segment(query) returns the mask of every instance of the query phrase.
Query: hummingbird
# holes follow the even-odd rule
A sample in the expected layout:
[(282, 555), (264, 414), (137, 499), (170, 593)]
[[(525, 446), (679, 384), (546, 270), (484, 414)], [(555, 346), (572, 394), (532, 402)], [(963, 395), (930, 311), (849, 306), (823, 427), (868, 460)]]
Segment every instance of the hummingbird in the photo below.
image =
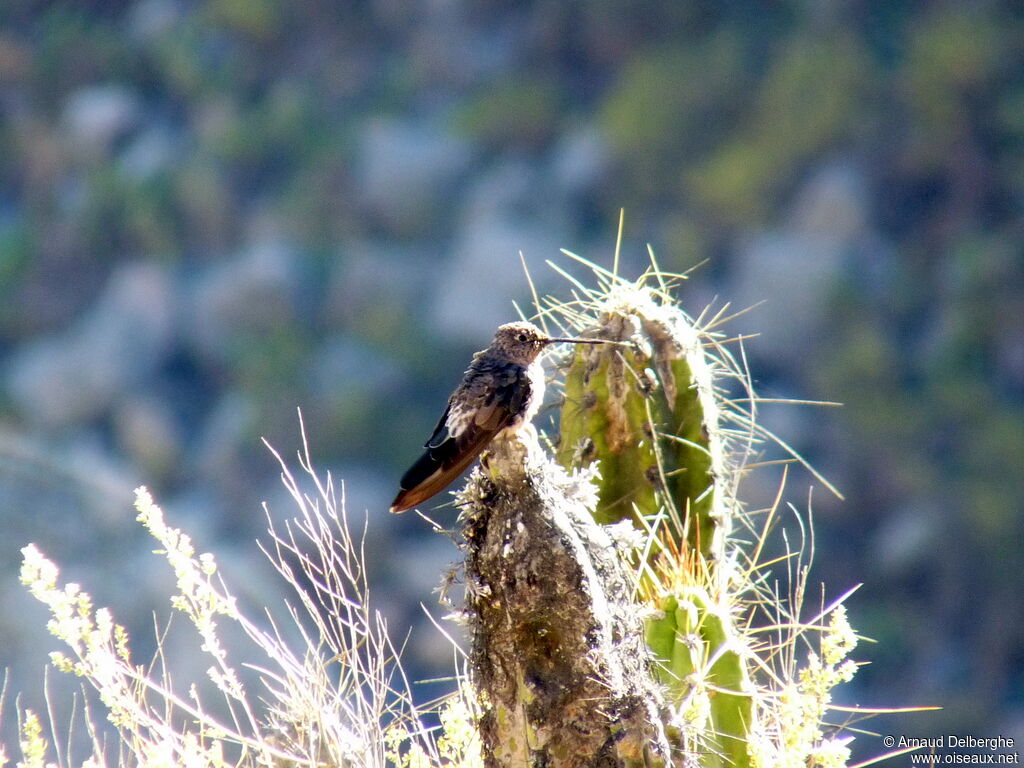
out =
[(390, 508), (391, 513), (403, 512), (429, 499), (449, 485), (470, 465), (496, 436), (504, 431), (513, 432), (531, 421), (543, 400), (544, 376), (539, 357), (546, 347), (557, 342), (599, 344), (605, 340), (550, 337), (530, 322), (515, 322), (501, 325), (489, 347), (475, 354), (460, 383), (450, 397), (447, 406), (430, 438), (425, 444), (426, 451), (401, 478), (398, 493)]

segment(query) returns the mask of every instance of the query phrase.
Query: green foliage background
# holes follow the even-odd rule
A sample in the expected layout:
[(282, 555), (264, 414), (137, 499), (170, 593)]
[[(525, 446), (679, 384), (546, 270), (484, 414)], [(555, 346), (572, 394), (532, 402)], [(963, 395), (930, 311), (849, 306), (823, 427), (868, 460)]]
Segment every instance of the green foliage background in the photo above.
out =
[[(522, 159), (543, 166), (565, 137), (582, 126), (604, 137), (610, 167), (573, 198), (563, 245), (572, 248), (578, 238), (609, 243), (619, 208), (627, 210), (627, 240), (653, 242), (663, 268), (681, 270), (710, 257), (696, 277), (728, 290), (743, 237), (784, 224), (794, 197), (814, 170), (836, 160), (854, 165), (867, 185), (866, 228), (882, 247), (848, 252), (826, 289), (830, 308), (801, 363), (751, 359), (773, 392), (841, 401), (845, 408), (818, 415), (799, 446), (846, 492), (845, 505), (817, 497), (819, 576), (830, 585), (867, 584), (849, 605), (858, 630), (882, 642), (852, 689), (860, 704), (943, 704), (943, 714), (878, 725), (881, 732), (1009, 734), (1024, 705), (1024, 522), (1024, 322), (1024, 13), (1018, 3), (989, 1), (918, 3), (900, 0), (825, 3), (493, 2), (441, 12), (425, 4), (265, 0), (144, 0), (140, 2), (8, 2), (0, 3), (0, 363), (39, 336), (62, 331), (87, 311), (116, 266), (145, 257), (166, 265), (184, 281), (235, 254), (268, 226), (289, 242), (302, 264), (300, 312), (225, 343), (214, 363), (185, 348), (160, 369), (160, 385), (178, 393), (183, 449), (156, 477), (169, 492), (210, 481), (188, 461), (190, 431), (224, 392), (245, 392), (258, 411), (234, 481), (218, 485), (219, 500), (254, 511), (261, 487), (238, 480), (268, 472), (256, 436), (289, 444), (294, 404), (314, 408), (320, 450), (335, 461), (367, 460), (396, 477), (407, 458), (394, 447), (421, 441), (468, 349), (447, 349), (424, 322), (422, 280), (443, 281), (465, 185), (501, 160)], [(400, 217), (384, 215), (360, 198), (361, 129), (376, 118), (425, 121), (473, 149), (457, 191), (439, 192)], [(137, 121), (95, 148), (69, 142), (68, 99), (91, 86), (116, 86), (139, 106)], [(335, 397), (319, 400), (307, 370), (318, 342), (335, 335), (401, 373), (383, 390), (354, 376), (327, 382)], [(322, 312), (325, 276), (367, 242), (380, 246), (382, 274), (414, 275), (389, 290), (353, 295), (337, 314)], [(172, 158), (140, 172), (127, 159), (136, 140), (155, 131)], [(0, 388), (0, 423), (13, 434), (59, 441), (25, 417)], [(84, 424), (121, 456), (109, 413)], [(0, 565), (13, 575), (20, 536), (0, 551)], [(558, 180), (540, 177), (537, 194)]]

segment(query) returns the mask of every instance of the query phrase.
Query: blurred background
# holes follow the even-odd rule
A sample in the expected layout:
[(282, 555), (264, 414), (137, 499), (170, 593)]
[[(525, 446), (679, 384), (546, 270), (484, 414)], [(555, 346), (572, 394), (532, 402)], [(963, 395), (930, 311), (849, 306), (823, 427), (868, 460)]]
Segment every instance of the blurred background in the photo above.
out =
[[(636, 274), (651, 243), (664, 269), (682, 271), (708, 260), (679, 291), (693, 316), (714, 299), (740, 308), (765, 301), (726, 330), (761, 334), (745, 347), (760, 395), (842, 401), (845, 407), (771, 406), (762, 418), (846, 493), (845, 503), (815, 488), (816, 571), (832, 598), (863, 582), (849, 604), (854, 627), (879, 643), (858, 646), (855, 657), (870, 662), (842, 692), (843, 703), (867, 706), (941, 705), (941, 713), (883, 717), (864, 726), (885, 733), (1024, 737), (1024, 63), (1024, 5), (1007, 1), (830, 0), (826, 2), (518, 2), (275, 0), (3, 1), (0, 15), (0, 664), (12, 671), (4, 728), (9, 734), (13, 691), (38, 708), (48, 650), (44, 611), (16, 583), (21, 547), (33, 540), (132, 630), (137, 659), (152, 653), (152, 612), (166, 617), (170, 576), (134, 520), (130, 490), (145, 483), (201, 550), (215, 549), (230, 581), (250, 605), (275, 604), (282, 593), (253, 543), (265, 530), (264, 499), (276, 521), (292, 516), (261, 435), (290, 457), (299, 445), (296, 407), (302, 407), (315, 460), (345, 481), (350, 513), (368, 512), (374, 597), (397, 629), (416, 624), (408, 662), (420, 678), (450, 673), (451, 655), (416, 603), (439, 610), (431, 590), (458, 550), (414, 516), (390, 517), (384, 510), (468, 360), (530, 297), (517, 252), (522, 251), (541, 290), (569, 297), (569, 285), (543, 264), (563, 247), (610, 265), (619, 210), (626, 209), (623, 272)], [(770, 501), (782, 473), (773, 467), (750, 479), (745, 494), (753, 507)], [(805, 510), (812, 477), (796, 470), (788, 479), (791, 499)], [(877, 737), (861, 736), (854, 747), (861, 758), (885, 751)]]

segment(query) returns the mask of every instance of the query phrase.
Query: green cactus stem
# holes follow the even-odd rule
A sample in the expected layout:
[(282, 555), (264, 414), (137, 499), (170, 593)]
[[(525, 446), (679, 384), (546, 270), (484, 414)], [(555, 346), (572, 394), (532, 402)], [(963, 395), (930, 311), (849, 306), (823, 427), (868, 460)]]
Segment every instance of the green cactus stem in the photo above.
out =
[(565, 376), (565, 399), (561, 414), (558, 460), (569, 468), (597, 465), (598, 480), (597, 522), (611, 523), (629, 519), (646, 531), (659, 521), (658, 536), (641, 566), (642, 588), (655, 612), (645, 623), (645, 638), (656, 660), (655, 673), (676, 713), (670, 734), (678, 748), (695, 757), (697, 764), (714, 768), (749, 766), (748, 739), (753, 709), (753, 695), (741, 632), (736, 631), (726, 598), (731, 570), (724, 551), (735, 503), (725, 441), (719, 426), (719, 407), (713, 385), (714, 359), (708, 356), (700, 333), (684, 312), (641, 284), (614, 286), (595, 308), (597, 322), (587, 331), (593, 336), (632, 343), (632, 347), (594, 345), (577, 349)]
[(717, 479), (726, 475), (725, 456), (718, 427), (718, 410), (713, 393), (711, 370), (697, 331), (680, 310), (656, 303), (648, 292), (631, 285), (613, 290), (600, 308), (592, 336), (634, 343), (633, 348), (597, 345), (578, 348), (565, 377), (565, 400), (562, 408), (558, 460), (569, 469), (596, 463), (599, 473), (599, 504), (594, 516), (601, 524), (632, 518), (639, 526), (668, 509), (675, 524), (668, 527), (679, 545), (684, 538), (691, 550), (700, 552), (708, 562), (721, 558), (730, 517), (716, 486)]

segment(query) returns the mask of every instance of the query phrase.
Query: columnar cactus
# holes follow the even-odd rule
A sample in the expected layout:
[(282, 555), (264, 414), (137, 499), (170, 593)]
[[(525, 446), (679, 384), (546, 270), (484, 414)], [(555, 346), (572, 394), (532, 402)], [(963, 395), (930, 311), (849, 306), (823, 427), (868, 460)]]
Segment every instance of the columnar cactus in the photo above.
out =
[(678, 308), (657, 303), (653, 293), (628, 285), (612, 291), (599, 310), (596, 336), (633, 343), (633, 349), (598, 344), (578, 350), (565, 376), (565, 399), (561, 414), (559, 461), (569, 468), (596, 463), (600, 473), (598, 506), (594, 517), (603, 524), (631, 518), (640, 524), (664, 513), (670, 516), (665, 530), (686, 540), (689, 547), (711, 561), (720, 559), (730, 523), (729, 509), (717, 480), (727, 475), (726, 459), (718, 424), (719, 416), (712, 385), (712, 375), (698, 332)]
[(577, 349), (565, 376), (558, 460), (569, 469), (596, 464), (599, 500), (594, 515), (598, 522), (609, 523), (629, 519), (645, 531), (656, 531), (646, 558), (640, 565), (642, 593), (655, 610), (646, 623), (647, 643), (660, 663), (655, 668), (675, 709), (673, 720), (677, 745), (693, 753), (702, 766), (748, 766), (747, 734), (752, 720), (752, 692), (741, 634), (735, 628), (728, 596), (730, 569), (725, 547), (735, 503), (713, 379), (713, 364), (708, 358), (699, 332), (682, 311), (641, 285), (618, 285), (596, 307), (597, 322), (592, 335), (630, 343), (631, 347), (603, 345)]

